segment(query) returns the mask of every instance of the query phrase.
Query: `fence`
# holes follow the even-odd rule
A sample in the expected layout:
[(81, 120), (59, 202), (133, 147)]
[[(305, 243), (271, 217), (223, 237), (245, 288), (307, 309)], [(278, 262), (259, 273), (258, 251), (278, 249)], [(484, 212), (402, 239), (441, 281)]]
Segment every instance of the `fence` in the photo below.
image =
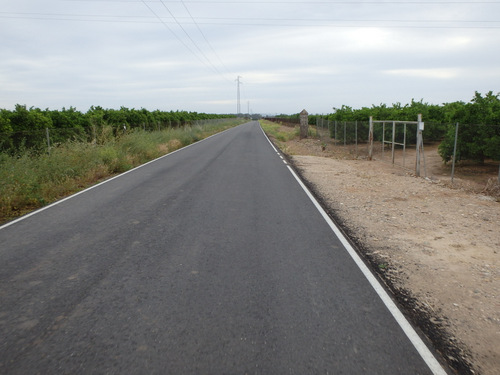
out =
[[(430, 158), (433, 166), (439, 164), (441, 176), (445, 172), (453, 184), (456, 171), (456, 164), (461, 160), (461, 167), (466, 166), (472, 168), (477, 165), (476, 174), (485, 173), (491, 175), (491, 169), (497, 168), (498, 172), (496, 179), (500, 184), (500, 148), (495, 158), (487, 157), (483, 160), (478, 161), (474, 159), (467, 161), (462, 157), (465, 149), (473, 147), (466, 142), (471, 141), (470, 129), (483, 127), (491, 133), (498, 133), (497, 139), (492, 134), (490, 149), (494, 148), (500, 137), (500, 126), (492, 125), (458, 125), (431, 123), (425, 123), (425, 129), (422, 122), (416, 121), (379, 120), (372, 122), (372, 138), (370, 138), (370, 122), (356, 121), (333, 121), (323, 117), (316, 117), (316, 137), (324, 142), (330, 143), (336, 150), (340, 150), (355, 158), (375, 159), (391, 163), (402, 168), (414, 170), (417, 175), (421, 175), (419, 164), (421, 160), (423, 167), (423, 176), (427, 177), (434, 172), (428, 170)], [(433, 151), (430, 157), (423, 151), (428, 147)], [(449, 144), (454, 145), (453, 151), (448, 152)], [(442, 161), (442, 156), (448, 159), (446, 164)], [(409, 164), (407, 160), (415, 160), (415, 164)], [(419, 132), (419, 123), (423, 125)], [(441, 150), (437, 153), (438, 145)], [(425, 137), (429, 141), (424, 143)], [(452, 136), (450, 129), (454, 130)], [(459, 150), (462, 143), (462, 151)]]
[(299, 117), (295, 118), (279, 117), (265, 117), (265, 120), (277, 123), (279, 123), (285, 126), (293, 127), (299, 125), (300, 125), (300, 119)]

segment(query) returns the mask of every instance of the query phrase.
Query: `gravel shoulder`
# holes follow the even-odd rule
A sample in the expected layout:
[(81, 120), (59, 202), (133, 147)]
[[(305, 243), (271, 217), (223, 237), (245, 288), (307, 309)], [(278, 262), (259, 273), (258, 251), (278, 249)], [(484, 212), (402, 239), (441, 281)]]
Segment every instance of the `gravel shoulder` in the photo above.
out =
[[(459, 373), (498, 374), (500, 367), (500, 205), (497, 198), (456, 186), (473, 186), (465, 180), (451, 188), (448, 183), (433, 176), (427, 179), (417, 177), (410, 171), (379, 160), (368, 161), (338, 152), (330, 141), (307, 139), (275, 142), (289, 157), (295, 167), (369, 262), (404, 306), (407, 314), (433, 342), (435, 346)], [(427, 150), (429, 160), (436, 156)]]

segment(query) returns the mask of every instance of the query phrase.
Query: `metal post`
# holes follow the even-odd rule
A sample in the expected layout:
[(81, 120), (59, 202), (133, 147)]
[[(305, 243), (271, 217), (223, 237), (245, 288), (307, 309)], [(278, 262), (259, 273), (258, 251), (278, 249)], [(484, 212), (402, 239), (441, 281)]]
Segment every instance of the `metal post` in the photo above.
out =
[[(455, 166), (456, 158), (457, 142), (458, 134), (459, 124), (457, 121), (456, 126), (455, 134), (454, 147), (452, 163), (451, 180), (451, 182), (453, 185)], [(499, 180), (500, 178), (500, 170), (499, 172)]]
[(416, 158), (416, 174), (419, 178), (420, 176), (420, 149), (423, 141), (422, 138), (422, 132), (423, 128), (422, 119), (422, 115), (418, 113), (417, 139)]
[(372, 160), (373, 154), (373, 144), (374, 140), (373, 133), (373, 118), (371, 115), (369, 118), (369, 135), (368, 139), (369, 143), (369, 152), (368, 159), (371, 160)]
[(335, 133), (334, 131), (335, 135), (335, 146), (337, 146), (337, 122), (335, 119)]
[(405, 167), (405, 158), (406, 142), (406, 125), (408, 124), (404, 123), (404, 133), (403, 150), (403, 167)]
[(356, 159), (358, 155), (358, 147), (357, 130), (358, 130), (357, 125), (358, 125), (357, 123), (357, 119), (355, 122), (355, 149)]
[(346, 146), (346, 121), (344, 121), (344, 149)]
[(395, 134), (396, 124), (394, 120), (392, 123), (392, 158), (392, 163), (394, 166), (395, 158)]
[(385, 122), (382, 123), (383, 128), (382, 137), (382, 159), (384, 158), (385, 142)]
[(427, 177), (426, 162), (426, 160), (425, 155), (423, 141), (421, 145), (422, 149), (422, 155), (424, 167), (424, 177)]

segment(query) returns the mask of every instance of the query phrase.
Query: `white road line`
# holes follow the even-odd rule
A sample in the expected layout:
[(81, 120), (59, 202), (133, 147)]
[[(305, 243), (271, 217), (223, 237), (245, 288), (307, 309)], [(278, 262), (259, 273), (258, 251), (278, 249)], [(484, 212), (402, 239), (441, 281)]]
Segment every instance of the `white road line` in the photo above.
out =
[[(290, 172), (294, 177), (310, 199), (342, 244), (370, 284), (374, 289), (409, 339), (429, 368), (436, 375), (446, 375), (445, 371), (405, 317), (391, 298), (345, 237), (341, 231), (328, 215), (302, 181), (291, 167), (287, 166)], [(276, 149), (263, 130), (262, 130), (268, 141), (276, 152), (279, 154)]]
[(155, 162), (187, 148), (213, 137), (219, 135), (228, 131), (236, 127), (233, 127), (212, 135), (199, 141), (193, 143), (152, 160), (134, 168), (106, 180), (60, 200), (29, 213), (0, 226), (0, 230), (4, 229), (14, 224), (46, 210), (50, 208), (66, 201), (79, 195), (89, 191), (113, 180), (119, 178), (123, 176), (147, 165)]

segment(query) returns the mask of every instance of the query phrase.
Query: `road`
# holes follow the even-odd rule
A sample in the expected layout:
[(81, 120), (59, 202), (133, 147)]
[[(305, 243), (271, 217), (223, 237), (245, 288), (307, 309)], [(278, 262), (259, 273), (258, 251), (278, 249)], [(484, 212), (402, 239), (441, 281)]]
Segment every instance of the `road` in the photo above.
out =
[(333, 231), (264, 135), (256, 121), (232, 129), (157, 160), (0, 229), (0, 373), (17, 374), (99, 373), (120, 374), (300, 374), (324, 373), (345, 374), (427, 374), (431, 371)]

